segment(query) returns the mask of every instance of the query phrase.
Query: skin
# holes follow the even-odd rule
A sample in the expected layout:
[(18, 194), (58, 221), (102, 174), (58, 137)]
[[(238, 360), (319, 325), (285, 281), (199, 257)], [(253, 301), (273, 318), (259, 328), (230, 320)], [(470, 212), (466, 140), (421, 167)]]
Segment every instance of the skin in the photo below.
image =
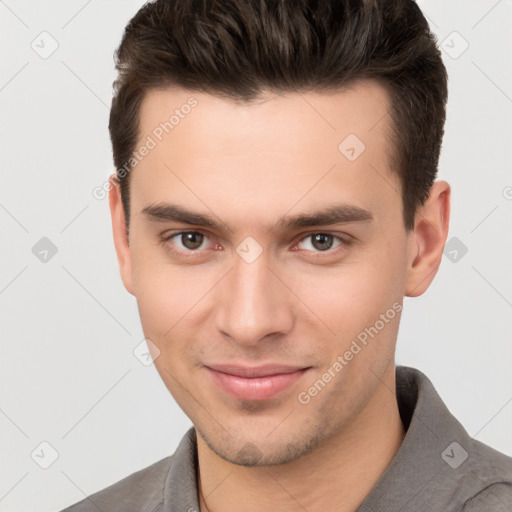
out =
[[(299, 402), (298, 393), (307, 391), (350, 346), (356, 337), (406, 296), (419, 296), (427, 290), (439, 267), (448, 230), (450, 207), (450, 184), (436, 180), (424, 205), (417, 211), (414, 229), (406, 233), (403, 222), (399, 180), (389, 167), (389, 96), (378, 83), (366, 80), (343, 92), (267, 94), (259, 101), (243, 105), (209, 95), (175, 88), (149, 92), (141, 106), (140, 143), (192, 95), (199, 103), (131, 172), (131, 200), (129, 233), (127, 237), (118, 183), (111, 178), (110, 202), (114, 239), (122, 279), (127, 291), (136, 297), (145, 336), (152, 341), (155, 365), (170, 392), (197, 430), (200, 489), (205, 498), (202, 511), (259, 510), (355, 511), (392, 461), (405, 435), (395, 396), (394, 355), (400, 317), (399, 311), (306, 405)], [(270, 399), (257, 402), (230, 397), (216, 385), (204, 365), (227, 363), (253, 366), (265, 363), (290, 364), (309, 368), (294, 384)], [(340, 201), (372, 212), (372, 220), (301, 228), (284, 232), (271, 231), (279, 217), (311, 213)], [(219, 231), (174, 221), (152, 220), (141, 212), (146, 206), (170, 202), (226, 223), (230, 229)], [(367, 148), (355, 161), (349, 161), (337, 148), (349, 133), (356, 134)], [(244, 260), (235, 250), (250, 235), (263, 250), (251, 264)], [(184, 231), (204, 232), (195, 248), (178, 236), (162, 242), (160, 238)], [(313, 243), (312, 234), (333, 233), (332, 248)], [(336, 236), (352, 240), (350, 245), (338, 240)]]

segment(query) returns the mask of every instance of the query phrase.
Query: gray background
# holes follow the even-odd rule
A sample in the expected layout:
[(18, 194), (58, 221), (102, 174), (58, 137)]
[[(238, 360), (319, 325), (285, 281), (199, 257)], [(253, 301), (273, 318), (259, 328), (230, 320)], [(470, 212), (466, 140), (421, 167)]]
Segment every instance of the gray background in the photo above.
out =
[[(152, 365), (144, 366), (132, 352), (143, 339), (135, 300), (122, 287), (113, 246), (107, 199), (95, 199), (93, 192), (113, 170), (107, 127), (114, 69), (112, 56), (126, 23), (143, 3), (139, 1), (0, 1), (1, 40), (0, 95), (1, 186), (0, 215), (3, 243), (0, 284), (2, 323), (0, 438), (3, 462), (0, 468), (0, 511), (55, 511), (173, 452), (190, 422), (172, 400)], [(510, 60), (512, 4), (509, 0), (453, 2), (419, 2), (443, 48), (443, 55), (449, 74), (450, 99), (439, 176), (452, 184), (452, 213), (449, 240), (437, 278), (424, 296), (405, 300), (396, 362), (417, 367), (428, 375), (447, 404), (472, 436), (512, 456), (511, 289), (511, 239), (512, 178), (510, 171), (512, 84)]]

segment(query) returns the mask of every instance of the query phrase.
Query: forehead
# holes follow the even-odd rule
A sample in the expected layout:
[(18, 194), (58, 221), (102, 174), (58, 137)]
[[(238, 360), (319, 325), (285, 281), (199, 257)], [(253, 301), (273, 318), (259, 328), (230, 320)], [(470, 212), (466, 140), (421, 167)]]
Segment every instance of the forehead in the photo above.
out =
[[(286, 93), (264, 92), (256, 99), (249, 102), (237, 101), (195, 91), (189, 91), (177, 87), (153, 90), (147, 92), (141, 105), (139, 131), (140, 138), (151, 133), (157, 138), (172, 134), (182, 136), (182, 142), (201, 143), (201, 148), (196, 147), (195, 151), (225, 152), (227, 144), (249, 142), (248, 139), (258, 141), (260, 149), (286, 148), (299, 142), (308, 142), (307, 147), (324, 146), (321, 141), (328, 143), (337, 142), (346, 134), (354, 133), (364, 142), (371, 142), (380, 135), (386, 135), (389, 125), (389, 97), (385, 88), (375, 80), (360, 80), (336, 92), (318, 92), (314, 91)], [(279, 131), (279, 139), (274, 137)], [(374, 130), (378, 124), (380, 129)]]
[(310, 91), (283, 94), (267, 93), (257, 100), (248, 103), (237, 102), (200, 92), (171, 88), (149, 91), (141, 105), (137, 150), (150, 141), (151, 148), (132, 170), (131, 182), (132, 198), (139, 210), (149, 203), (163, 202), (181, 197), (186, 204), (192, 203), (204, 212), (206, 204), (215, 204), (216, 210), (223, 210), (221, 205), (240, 206), (240, 214), (249, 216), (255, 210), (277, 216), (279, 206), (291, 208), (297, 202), (316, 207), (327, 201), (344, 199), (358, 206), (384, 208), (386, 201), (400, 202), (398, 177), (389, 167), (390, 141), (389, 97), (385, 88), (373, 81), (362, 81), (345, 90), (330, 93)]

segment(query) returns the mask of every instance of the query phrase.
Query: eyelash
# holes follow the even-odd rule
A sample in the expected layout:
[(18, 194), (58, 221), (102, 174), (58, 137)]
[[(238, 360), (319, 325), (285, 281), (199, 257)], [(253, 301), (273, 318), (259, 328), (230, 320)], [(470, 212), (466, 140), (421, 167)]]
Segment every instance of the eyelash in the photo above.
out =
[[(321, 231), (314, 231), (300, 236), (294, 244), (295, 245), (315, 235), (320, 234), (331, 236), (338, 239), (341, 243), (337, 246), (324, 251), (316, 251), (312, 258), (321, 257), (324, 255), (331, 256), (351, 245), (353, 243), (353, 239), (344, 233)], [(180, 231), (170, 234), (160, 236), (160, 244), (173, 253), (185, 257), (196, 257), (201, 254), (205, 250), (183, 250), (177, 249), (171, 244), (168, 243), (174, 238), (184, 234), (199, 234), (208, 239), (208, 235), (204, 232), (200, 230), (189, 230), (187, 231)]]

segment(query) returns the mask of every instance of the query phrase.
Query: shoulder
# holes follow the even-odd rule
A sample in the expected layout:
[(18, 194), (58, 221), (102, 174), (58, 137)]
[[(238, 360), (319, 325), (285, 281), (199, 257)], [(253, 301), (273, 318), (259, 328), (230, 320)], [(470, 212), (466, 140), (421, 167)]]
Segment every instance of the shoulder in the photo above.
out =
[(462, 508), (462, 512), (509, 512), (512, 508), (512, 482), (503, 482), (501, 483), (494, 483), (484, 488), (466, 502)]
[[(452, 512), (512, 512), (512, 458), (473, 438), (447, 408), (430, 380), (418, 370), (408, 367), (397, 367), (397, 398), (402, 419), (407, 430), (406, 437), (395, 459), (397, 463), (390, 473), (394, 478), (386, 479), (386, 485), (397, 492), (413, 494), (417, 510), (440, 510)], [(418, 466), (421, 460), (422, 471), (414, 471)]]
[(192, 504), (197, 502), (196, 478), (197, 460), (197, 441), (194, 427), (191, 427), (184, 435), (174, 453), (143, 469), (133, 473), (110, 486), (87, 497), (81, 501), (63, 510), (62, 512), (161, 512), (165, 510), (175, 510), (182, 501)]
[(151, 465), (128, 476), (104, 489), (93, 494), (81, 501), (63, 510), (62, 512), (96, 512), (100, 510), (104, 512), (138, 512), (142, 510), (149, 512), (156, 512), (163, 501), (163, 493), (167, 476), (171, 466), (173, 454)]
[(471, 449), (473, 456), (473, 465), (472, 469), (478, 468), (483, 478), (490, 479), (489, 483), (493, 483), (497, 479), (500, 481), (506, 482), (512, 485), (512, 457), (500, 452), (485, 444), (471, 437)]
[(470, 498), (466, 500), (462, 508), (463, 512), (507, 512), (512, 510), (512, 458), (480, 442), (473, 439), (471, 445), (471, 450), (468, 456), (469, 465), (468, 478), (472, 483), (473, 491)]

